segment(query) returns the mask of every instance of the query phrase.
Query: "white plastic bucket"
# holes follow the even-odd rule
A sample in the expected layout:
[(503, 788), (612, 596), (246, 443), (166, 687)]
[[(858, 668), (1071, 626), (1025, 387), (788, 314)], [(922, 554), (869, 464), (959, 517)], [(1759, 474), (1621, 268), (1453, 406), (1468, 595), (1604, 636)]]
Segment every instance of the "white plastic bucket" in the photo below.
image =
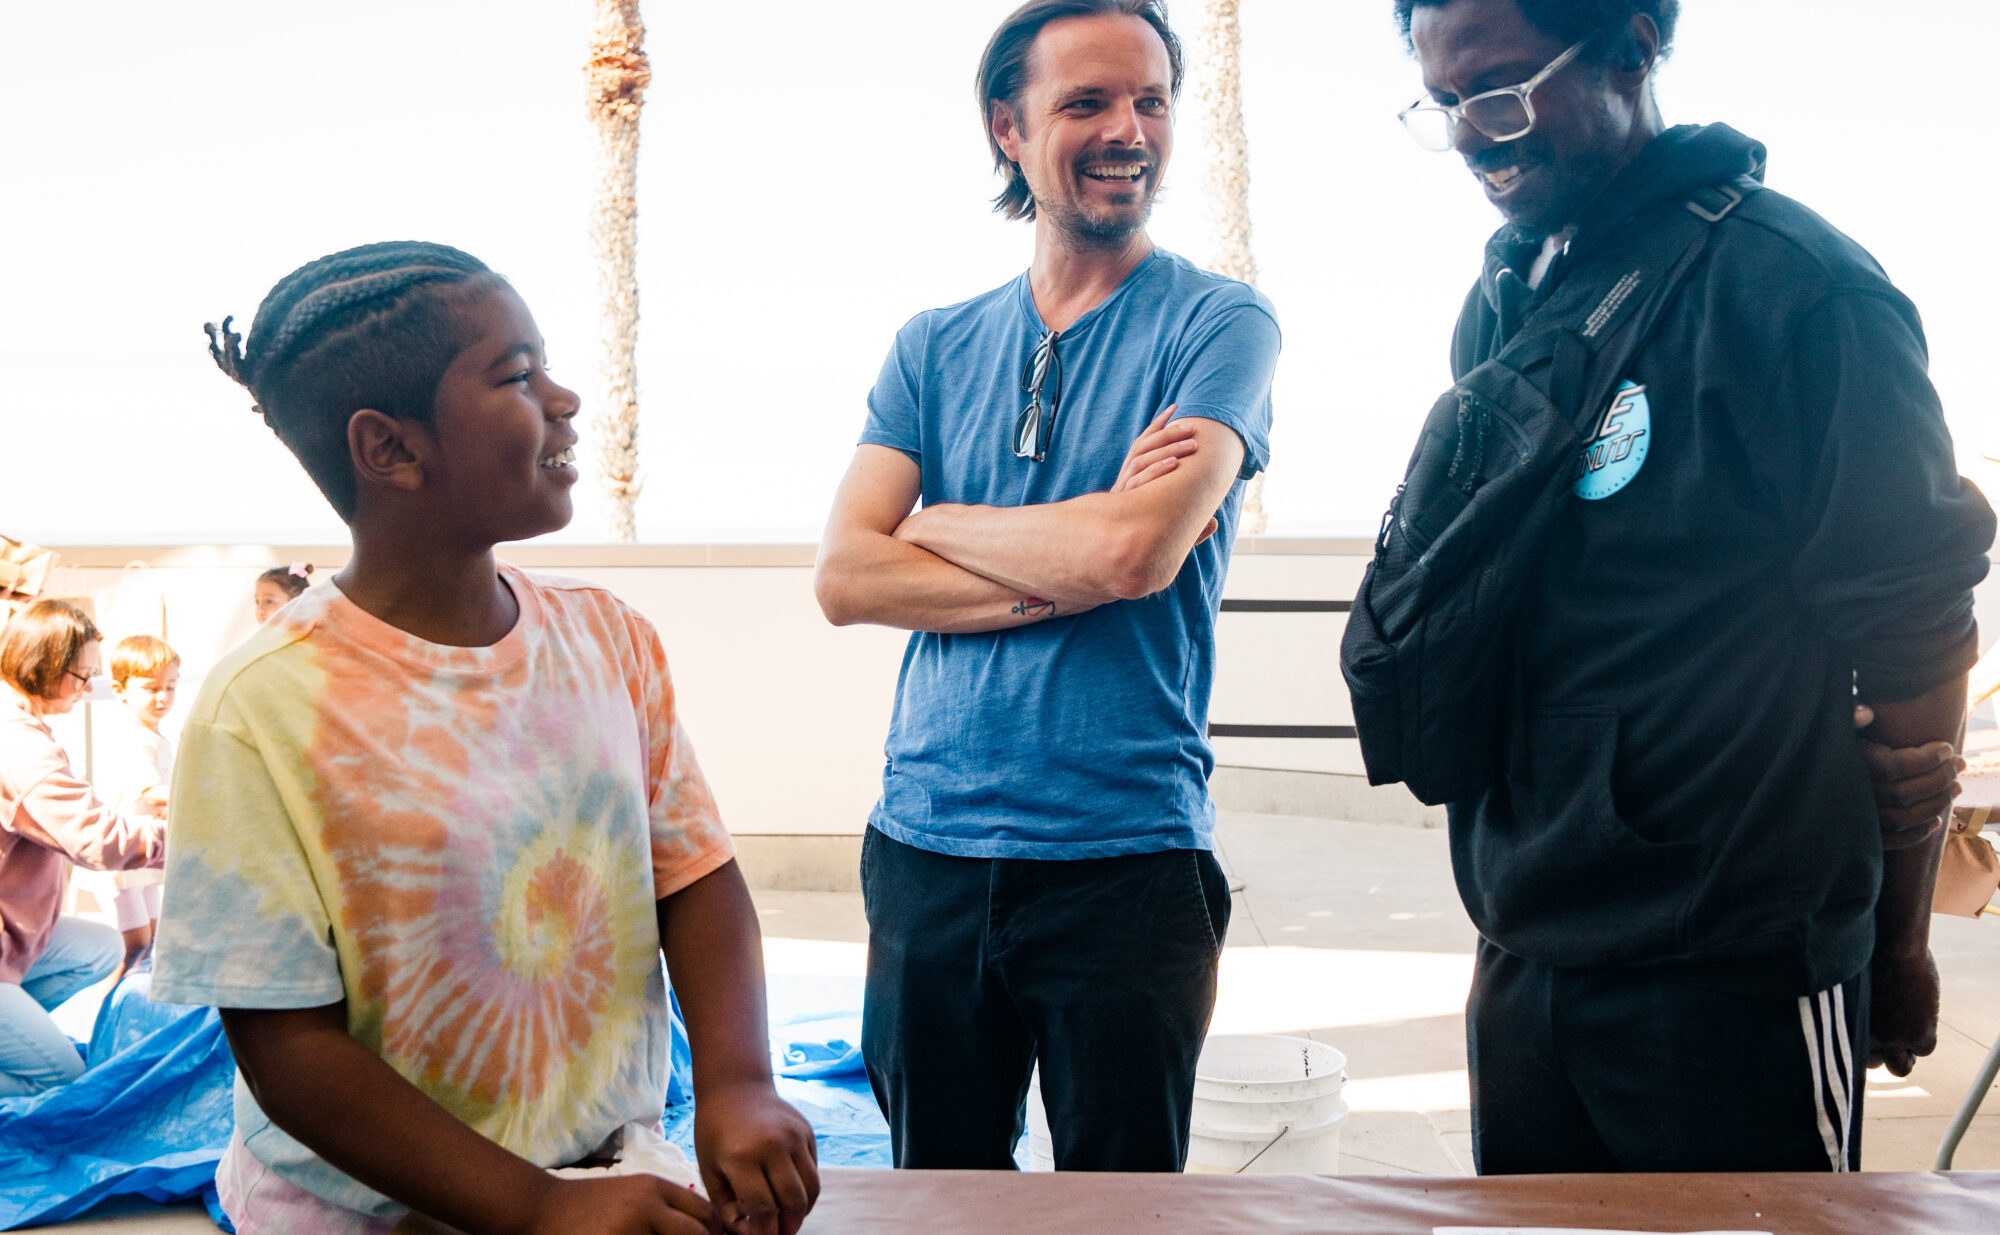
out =
[(1348, 1113), (1343, 1097), (1346, 1057), (1333, 1047), (1307, 1039), (1272, 1035), (1218, 1035), (1208, 1038), (1197, 1066), (1188, 1170), (1197, 1173), (1337, 1173), (1339, 1130)]
[(1026, 1103), (1026, 1119), (1029, 1143), (1029, 1171), (1054, 1171), (1052, 1139), (1039, 1084), (1039, 1068), (1032, 1076)]

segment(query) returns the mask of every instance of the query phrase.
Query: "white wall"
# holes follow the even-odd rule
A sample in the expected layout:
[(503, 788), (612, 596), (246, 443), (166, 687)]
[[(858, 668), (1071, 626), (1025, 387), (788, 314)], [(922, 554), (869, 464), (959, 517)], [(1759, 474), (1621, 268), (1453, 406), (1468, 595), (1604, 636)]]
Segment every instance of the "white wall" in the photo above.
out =
[[(733, 832), (749, 835), (858, 835), (878, 794), (882, 751), (905, 635), (879, 627), (829, 627), (810, 594), (812, 546), (573, 546), (538, 544), (509, 547), (503, 555), (529, 569), (584, 578), (606, 585), (646, 614), (662, 630), (686, 723)], [(1232, 612), (1231, 601), (1351, 601), (1373, 546), (1362, 540), (1253, 537), (1238, 541), (1218, 627), (1218, 672), (1209, 716), (1215, 725), (1352, 726), (1351, 707), (1337, 664), (1344, 612)], [(49, 593), (92, 598), (108, 639), (115, 640), (165, 603), (168, 637), (184, 655), (183, 703), (169, 722), (170, 733), (211, 665), (253, 629), (249, 597), (252, 579), (269, 565), (305, 559), (327, 574), (345, 562), (345, 547), (233, 546), (180, 548), (66, 548)], [(1225, 808), (1436, 825), (1439, 818), (1398, 789), (1366, 791), (1358, 745), (1352, 738), (1215, 737), (1218, 803)], [(2000, 580), (1980, 596), (1988, 632), (2000, 626)], [(61, 729), (80, 763), (85, 755), (80, 716)]]
[[(821, 616), (810, 590), (811, 546), (607, 546), (512, 546), (504, 555), (524, 567), (602, 582), (656, 622), (667, 648), (684, 718), (733, 831), (748, 834), (859, 834), (878, 792), (884, 736), (906, 635), (875, 627), (832, 628)], [(305, 559), (327, 574), (345, 562), (344, 547), (235, 546), (196, 548), (66, 548), (48, 592), (91, 599), (109, 641), (123, 636), (165, 605), (168, 638), (184, 656), (183, 696), (170, 730), (217, 659), (254, 629), (249, 598), (254, 577), (269, 565)], [(1211, 718), (1219, 724), (1351, 724), (1336, 661), (1341, 614), (1225, 613), (1219, 630), (1219, 671)], [(1239, 543), (1225, 597), (1287, 600), (1347, 599), (1360, 575), (1366, 542), (1247, 539)], [(1219, 761), (1245, 767), (1317, 772), (1358, 772), (1359, 762), (1352, 740), (1218, 738)], [(65, 727), (81, 759), (81, 719)]]

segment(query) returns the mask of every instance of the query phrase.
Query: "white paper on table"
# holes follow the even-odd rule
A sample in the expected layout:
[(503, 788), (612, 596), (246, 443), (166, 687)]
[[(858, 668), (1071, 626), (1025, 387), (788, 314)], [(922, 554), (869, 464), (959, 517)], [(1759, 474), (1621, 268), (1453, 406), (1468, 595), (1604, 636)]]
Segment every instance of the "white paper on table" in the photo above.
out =
[(1468, 1226), (1434, 1227), (1434, 1235), (1773, 1235), (1765, 1231), (1643, 1232), (1597, 1228), (1575, 1228)]
[(696, 1167), (677, 1146), (665, 1140), (656, 1124), (633, 1122), (618, 1128), (592, 1156), (609, 1156), (615, 1160), (611, 1166), (598, 1168), (586, 1167), (549, 1168), (549, 1173), (561, 1178), (586, 1179), (649, 1173), (706, 1196)]

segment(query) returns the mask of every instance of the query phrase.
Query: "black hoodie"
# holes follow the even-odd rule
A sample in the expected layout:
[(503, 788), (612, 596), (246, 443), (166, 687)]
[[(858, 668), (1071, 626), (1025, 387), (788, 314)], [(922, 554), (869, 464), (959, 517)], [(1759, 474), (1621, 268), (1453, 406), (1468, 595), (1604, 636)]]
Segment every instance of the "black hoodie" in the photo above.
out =
[[(1977, 652), (1970, 590), (1984, 575), (1995, 521), (1984, 499), (1957, 475), (1916, 312), (1866, 252), (1796, 201), (1760, 188), (1712, 228), (1707, 249), (1597, 421), (1601, 432), (1581, 456), (1512, 649), (1517, 679), (1508, 785), (1450, 809), (1454, 866), (1463, 898), (1482, 935), (1509, 952), (1567, 967), (1675, 966), (1692, 980), (1753, 994), (1802, 995), (1854, 976), (1869, 962), (1881, 865), (1875, 809), (1851, 724), (1855, 689), (1870, 702), (1912, 699), (1969, 668)], [(1492, 356), (1551, 285), (1629, 240), (1635, 211), (1747, 173), (1761, 180), (1764, 148), (1718, 124), (1672, 129), (1655, 139), (1594, 206), (1539, 292), (1517, 278), (1538, 246), (1497, 235), (1454, 337), (1457, 375)]]

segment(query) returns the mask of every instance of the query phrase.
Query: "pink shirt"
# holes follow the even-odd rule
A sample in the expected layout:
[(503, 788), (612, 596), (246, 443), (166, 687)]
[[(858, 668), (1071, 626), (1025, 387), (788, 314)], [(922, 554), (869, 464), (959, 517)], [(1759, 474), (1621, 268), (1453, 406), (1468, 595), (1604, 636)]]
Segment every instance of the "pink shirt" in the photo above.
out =
[(165, 845), (164, 822), (153, 818), (126, 814), (97, 799), (88, 783), (72, 772), (66, 754), (47, 724), (28, 709), (23, 695), (9, 684), (0, 683), (0, 982), (18, 984), (40, 956), (59, 916), (66, 861), (103, 871), (162, 865)]

